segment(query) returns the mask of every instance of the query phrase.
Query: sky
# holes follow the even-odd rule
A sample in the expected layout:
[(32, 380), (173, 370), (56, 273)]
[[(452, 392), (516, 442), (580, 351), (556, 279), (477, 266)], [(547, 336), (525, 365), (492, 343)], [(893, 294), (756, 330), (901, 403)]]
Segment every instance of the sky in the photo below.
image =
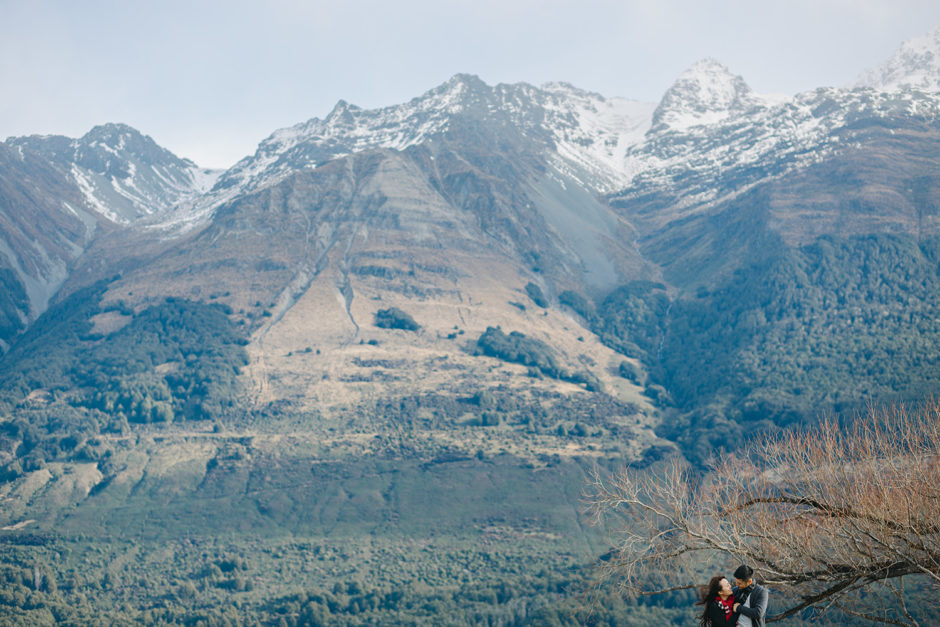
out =
[(476, 74), (489, 84), (562, 81), (604, 95), (656, 102), (683, 71), (701, 58), (714, 57), (760, 93), (793, 94), (818, 87), (843, 85), (890, 57), (902, 42), (940, 26), (940, 3), (936, 0), (285, 0), (0, 0), (0, 137), (54, 133), (78, 138), (99, 123), (118, 122), (133, 126), (173, 152), (206, 167), (226, 168), (253, 151), (274, 130), (328, 114), (340, 98), (367, 109), (395, 105), (420, 95), (458, 73)]

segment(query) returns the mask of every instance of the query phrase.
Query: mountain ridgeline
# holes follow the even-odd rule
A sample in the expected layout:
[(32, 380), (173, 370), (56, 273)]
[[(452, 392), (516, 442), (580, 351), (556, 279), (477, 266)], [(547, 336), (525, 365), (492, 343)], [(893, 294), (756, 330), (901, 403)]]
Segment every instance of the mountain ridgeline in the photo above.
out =
[[(580, 624), (578, 593), (591, 579), (585, 568), (607, 549), (602, 531), (591, 531), (578, 503), (587, 475), (682, 454), (700, 465), (741, 444), (740, 432), (805, 426), (873, 403), (914, 402), (940, 392), (940, 75), (903, 63), (908, 53), (846, 88), (822, 88), (783, 99), (763, 97), (714, 60), (698, 62), (655, 104), (608, 98), (564, 84), (491, 86), (464, 74), (406, 103), (371, 111), (341, 101), (328, 116), (277, 131), (226, 172), (203, 170), (123, 124), (99, 126), (80, 139), (33, 136), (0, 142), (0, 500), (0, 541), (12, 548), (0, 558), (0, 619), (41, 623), (89, 619), (197, 624), (224, 621), (233, 598), (252, 621), (278, 624), (357, 624), (451, 620), (455, 624)], [(689, 597), (680, 592), (653, 605), (598, 595), (596, 620), (668, 621), (688, 619)]]

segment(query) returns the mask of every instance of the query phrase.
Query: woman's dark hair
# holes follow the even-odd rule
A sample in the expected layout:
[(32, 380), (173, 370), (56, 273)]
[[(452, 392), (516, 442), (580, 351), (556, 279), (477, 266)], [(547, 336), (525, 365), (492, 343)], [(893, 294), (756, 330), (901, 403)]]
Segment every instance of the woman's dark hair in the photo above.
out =
[(704, 605), (703, 611), (700, 620), (701, 627), (710, 627), (711, 623), (708, 614), (708, 610), (709, 604), (713, 602), (717, 597), (720, 589), (720, 582), (726, 578), (724, 575), (718, 574), (711, 578), (707, 586), (700, 587), (700, 600), (698, 604)]

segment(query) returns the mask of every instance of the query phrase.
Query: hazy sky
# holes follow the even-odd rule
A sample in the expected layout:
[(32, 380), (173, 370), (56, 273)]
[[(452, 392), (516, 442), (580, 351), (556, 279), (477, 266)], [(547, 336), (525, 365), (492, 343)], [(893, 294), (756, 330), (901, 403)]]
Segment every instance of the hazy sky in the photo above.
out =
[(252, 2), (245, 0), (0, 0), (0, 136), (39, 134), (83, 135), (95, 124), (124, 121), (171, 150), (204, 166), (224, 167), (253, 152), (258, 142), (276, 129), (327, 114), (339, 98), (367, 108), (392, 105), (422, 94), (458, 72), (477, 74), (487, 83), (564, 81), (602, 94), (656, 102), (678, 75), (697, 60), (713, 56), (760, 92), (789, 93), (850, 82), (863, 70), (885, 61), (901, 42), (940, 25), (940, 0), (425, 0), (273, 0)]

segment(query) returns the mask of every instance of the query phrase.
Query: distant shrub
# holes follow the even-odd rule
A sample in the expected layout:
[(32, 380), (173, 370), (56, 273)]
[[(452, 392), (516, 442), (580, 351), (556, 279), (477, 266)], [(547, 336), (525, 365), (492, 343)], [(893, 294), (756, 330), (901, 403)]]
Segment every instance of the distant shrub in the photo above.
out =
[(231, 307), (227, 304), (223, 303), (213, 303), (209, 305), (217, 309), (227, 316), (232, 315), (233, 311)]
[(580, 294), (569, 290), (559, 293), (559, 302), (569, 307), (590, 323), (594, 323), (598, 320), (596, 310), (593, 304)]
[(480, 407), (489, 408), (495, 406), (496, 401), (494, 395), (489, 390), (480, 390), (470, 399), (470, 402)]
[(383, 266), (371, 265), (365, 265), (352, 268), (352, 272), (361, 276), (372, 276), (387, 279), (392, 279), (402, 275), (401, 271), (391, 268)]
[(667, 390), (661, 385), (651, 383), (646, 386), (644, 393), (659, 406), (672, 405), (673, 401), (671, 396)]
[(592, 391), (599, 392), (603, 391), (603, 384), (596, 375), (586, 370), (580, 370), (575, 372), (568, 377), (565, 377), (567, 380), (574, 383), (583, 384), (587, 390)]
[(571, 373), (558, 365), (552, 349), (543, 342), (515, 331), (505, 334), (500, 328), (488, 327), (478, 340), (477, 345), (483, 354), (501, 359), (508, 362), (529, 366), (528, 375), (536, 379), (542, 375), (558, 379), (584, 385), (587, 390), (599, 392), (603, 391), (603, 384), (594, 374), (586, 370), (582, 370)]
[(549, 304), (540, 287), (535, 284), (530, 282), (525, 286), (525, 290), (530, 299), (537, 305), (543, 308), (547, 308)]
[(560, 373), (556, 360), (549, 346), (539, 340), (527, 337), (521, 333), (514, 331), (507, 335), (500, 328), (488, 327), (479, 339), (477, 343), (483, 354), (501, 359), (510, 362), (534, 367), (545, 374), (552, 377), (558, 377)]
[(381, 328), (398, 329), (415, 332), (421, 328), (411, 315), (396, 307), (386, 309), (382, 309), (376, 312), (375, 317), (375, 325)]
[(641, 369), (633, 363), (623, 360), (618, 367), (618, 372), (619, 376), (634, 383), (639, 383), (641, 380), (643, 375)]

